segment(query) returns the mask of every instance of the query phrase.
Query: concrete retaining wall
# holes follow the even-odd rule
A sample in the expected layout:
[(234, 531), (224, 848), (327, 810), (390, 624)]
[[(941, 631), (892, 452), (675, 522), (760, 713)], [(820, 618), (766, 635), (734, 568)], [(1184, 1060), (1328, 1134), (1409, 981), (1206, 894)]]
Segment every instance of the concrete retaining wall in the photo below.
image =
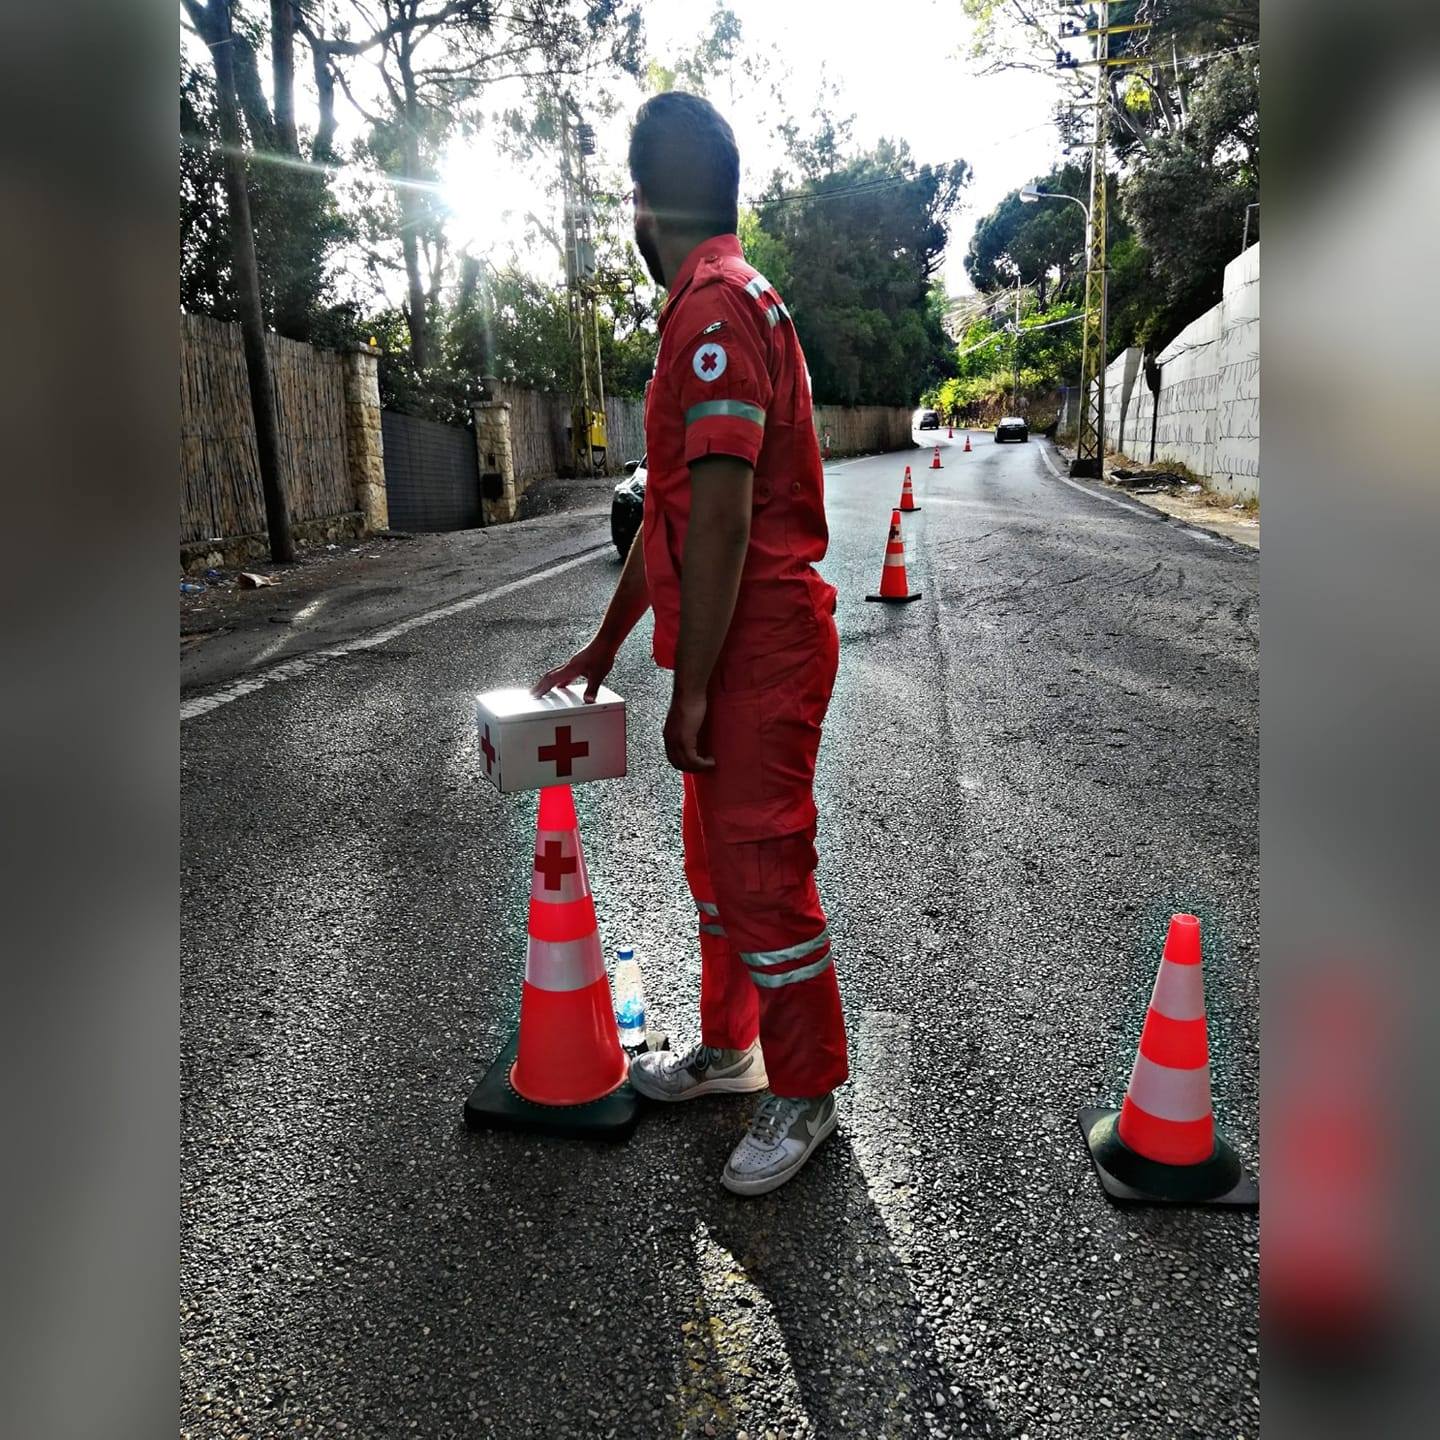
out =
[(1154, 358), (1160, 369), (1159, 394), (1153, 396), (1146, 381), (1144, 359), (1136, 348), (1118, 355), (1106, 372), (1106, 446), (1142, 463), (1150, 461), (1152, 432), (1155, 462), (1181, 463), (1220, 489), (1244, 497), (1259, 495), (1259, 249), (1258, 243), (1231, 262), (1226, 271), (1223, 301), (1190, 324)]
[(816, 432), (824, 453), (826, 431), (830, 433), (830, 454), (834, 456), (891, 451), (911, 447), (911, 423), (913, 411), (907, 408), (874, 406), (849, 407), (816, 405), (813, 414)]

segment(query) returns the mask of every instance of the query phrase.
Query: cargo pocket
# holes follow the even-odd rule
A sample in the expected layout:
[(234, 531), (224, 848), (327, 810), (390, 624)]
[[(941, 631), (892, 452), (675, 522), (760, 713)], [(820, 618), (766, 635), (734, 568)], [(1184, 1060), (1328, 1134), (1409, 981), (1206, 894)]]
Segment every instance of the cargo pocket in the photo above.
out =
[[(711, 694), (709, 736), (717, 769), (701, 777), (700, 800), (707, 813), (707, 828), (713, 827), (725, 844), (745, 844), (814, 831), (816, 817), (812, 783), (831, 671), (825, 651), (807, 651), (798, 659), (790, 648), (729, 669), (726, 685)], [(764, 682), (737, 688), (746, 679)]]

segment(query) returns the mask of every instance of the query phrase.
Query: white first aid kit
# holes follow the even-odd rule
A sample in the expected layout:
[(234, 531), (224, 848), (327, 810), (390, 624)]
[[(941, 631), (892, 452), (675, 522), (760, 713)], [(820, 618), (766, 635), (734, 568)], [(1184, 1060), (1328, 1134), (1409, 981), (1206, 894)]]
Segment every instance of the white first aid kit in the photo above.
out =
[(602, 685), (593, 704), (584, 704), (584, 684), (555, 689), (538, 698), (523, 688), (498, 689), (479, 694), (476, 699), (477, 737), (483, 774), (504, 794), (537, 790), (553, 784), (575, 784), (620, 777), (626, 775), (625, 700)]

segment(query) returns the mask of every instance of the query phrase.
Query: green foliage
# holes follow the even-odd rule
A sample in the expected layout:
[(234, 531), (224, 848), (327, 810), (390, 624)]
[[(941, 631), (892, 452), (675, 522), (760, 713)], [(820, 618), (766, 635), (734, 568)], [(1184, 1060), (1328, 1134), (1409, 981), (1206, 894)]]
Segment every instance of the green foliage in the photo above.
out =
[(746, 260), (763, 275), (784, 295), (790, 295), (793, 269), (793, 258), (786, 242), (765, 230), (756, 211), (746, 208), (740, 211), (738, 230)]
[(732, 10), (718, 3), (710, 16), (708, 30), (702, 34), (693, 47), (668, 66), (657, 60), (651, 60), (646, 71), (646, 84), (651, 93), (661, 93), (679, 88), (694, 94), (705, 95), (710, 79), (729, 70), (739, 56), (742, 37), (741, 22)]
[[(331, 291), (327, 265), (339, 246), (353, 236), (352, 226), (339, 211), (322, 168), (257, 154), (250, 164), (249, 190), (262, 304), (267, 319), (281, 334), (300, 340), (313, 340), (325, 322)], [(180, 286), (182, 308), (234, 320), (236, 311), (231, 268), (231, 239), (213, 78), (205, 71), (188, 65), (182, 75), (180, 94), (180, 203), (181, 217)]]
[(1241, 56), (1224, 57), (1209, 68), (1190, 95), (1190, 121), (1182, 132), (1157, 137), (1121, 188), (1122, 207), (1146, 253), (1156, 288), (1151, 311), (1137, 326), (1137, 332), (1162, 342), (1222, 297), (1224, 267), (1239, 251), (1246, 207), (1259, 197), (1258, 63)]
[[(1085, 217), (1080, 207), (1062, 200), (1021, 201), (1017, 186), (976, 227), (965, 261), (968, 274), (978, 290), (988, 293), (1014, 283), (1017, 266), (1022, 284), (1034, 288), (1043, 307), (1053, 287), (1055, 296), (1083, 296)], [(1071, 196), (1089, 205), (1089, 181), (1086, 167), (1068, 163), (1031, 182), (1042, 191)], [(1125, 238), (1129, 228), (1111, 204), (1110, 243)], [(1112, 178), (1110, 188), (1112, 202), (1117, 189)]]
[(946, 373), (949, 348), (929, 286), (946, 244), (945, 216), (953, 209), (970, 174), (967, 165), (915, 166), (906, 144), (883, 141), (872, 151), (841, 161), (848, 140), (848, 125), (822, 113), (820, 127), (806, 136), (793, 125), (785, 127), (792, 160), (802, 177), (798, 190), (787, 191), (781, 175), (772, 180), (755, 217), (744, 220), (742, 237), (753, 262), (785, 295), (809, 363), (815, 396), (823, 403), (911, 405), (917, 392)]
[[(967, 327), (957, 348), (954, 374), (932, 389), (926, 398), (946, 415), (973, 416), (1010, 408), (1017, 340), (1009, 330), (1010, 312), (980, 315)], [(1021, 331), (1018, 342), (1020, 394), (1036, 396), (1077, 380), (1080, 366), (1080, 324), (1069, 323), (1078, 312), (1072, 304), (1057, 304), (1045, 309), (1022, 292)]]
[[(1154, 22), (1151, 31), (1111, 37), (1111, 56), (1133, 52), (1141, 63), (1114, 71), (1111, 82), (1110, 204), (1108, 208), (1109, 338), (1111, 356), (1130, 343), (1156, 349), (1221, 297), (1225, 264), (1239, 252), (1247, 206), (1259, 198), (1259, 70), (1253, 47), (1259, 36), (1259, 0), (1170, 0), (1143, 8), (1129, 0), (1110, 7), (1112, 25), (1143, 17)], [(1021, 206), (1013, 193), (978, 227), (966, 266), (982, 293), (1013, 283), (1012, 260), (1027, 283), (1049, 298), (1081, 300), (1083, 268), (1077, 252), (1083, 221), (1076, 207), (1053, 203)], [(976, 52), (995, 69), (1048, 67), (1054, 54), (1053, 27), (1031, 8), (1001, 0), (964, 0), (965, 13), (976, 23)], [(1067, 165), (1039, 184), (1089, 199), (1083, 170)], [(1088, 102), (1093, 71), (1056, 77), (1075, 102)], [(1045, 221), (1037, 212), (1059, 212)]]

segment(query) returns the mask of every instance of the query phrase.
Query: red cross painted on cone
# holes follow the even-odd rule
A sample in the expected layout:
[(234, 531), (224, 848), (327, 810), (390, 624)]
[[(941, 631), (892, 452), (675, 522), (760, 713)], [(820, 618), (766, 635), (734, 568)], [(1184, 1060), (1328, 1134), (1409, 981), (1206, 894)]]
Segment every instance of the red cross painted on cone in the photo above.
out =
[(565, 875), (574, 874), (578, 868), (578, 860), (575, 856), (564, 857), (562, 841), (548, 840), (544, 844), (544, 854), (535, 856), (534, 870), (544, 877), (544, 889), (548, 891), (559, 891), (562, 887), (562, 880)]
[(539, 746), (536, 757), (543, 762), (552, 760), (555, 764), (557, 777), (570, 777), (573, 773), (573, 759), (587, 757), (590, 750), (589, 741), (572, 741), (570, 725), (561, 725), (556, 727), (554, 744)]
[(491, 740), (488, 723), (484, 728), (483, 738), (480, 747), (486, 758), (486, 770), (488, 775), (493, 773), (494, 761), (497, 753)]

